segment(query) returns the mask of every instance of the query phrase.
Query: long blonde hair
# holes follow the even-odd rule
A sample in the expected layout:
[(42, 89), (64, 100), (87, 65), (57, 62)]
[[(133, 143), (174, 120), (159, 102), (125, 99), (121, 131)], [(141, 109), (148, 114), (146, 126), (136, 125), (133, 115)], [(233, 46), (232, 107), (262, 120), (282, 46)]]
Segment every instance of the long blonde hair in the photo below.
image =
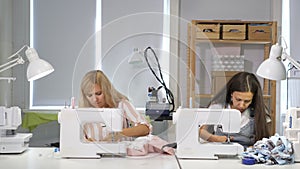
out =
[(124, 99), (127, 100), (129, 99), (124, 95), (117, 91), (112, 84), (105, 74), (100, 70), (93, 70), (89, 72), (83, 77), (83, 78), (81, 82), (80, 96), (79, 103), (79, 107), (93, 107), (89, 102), (86, 97), (87, 93), (88, 93), (92, 90), (93, 90), (95, 84), (99, 85), (102, 91), (106, 103), (105, 107), (108, 108), (115, 108), (117, 107), (119, 102)]

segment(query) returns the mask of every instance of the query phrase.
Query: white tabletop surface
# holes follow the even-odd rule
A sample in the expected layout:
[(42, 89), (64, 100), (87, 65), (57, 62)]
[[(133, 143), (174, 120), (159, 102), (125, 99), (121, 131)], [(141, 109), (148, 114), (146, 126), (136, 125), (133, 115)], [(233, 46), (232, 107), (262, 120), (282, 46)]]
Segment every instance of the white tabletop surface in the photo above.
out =
[(198, 168), (213, 169), (217, 168), (226, 169), (240, 169), (259, 168), (264, 169), (268, 168), (293, 169), (300, 169), (300, 163), (296, 163), (288, 165), (267, 165), (263, 164), (247, 165), (243, 165), (240, 158), (221, 158), (217, 160), (195, 160), (179, 159), (179, 165), (175, 156), (153, 153), (146, 156), (136, 157), (126, 157), (122, 158), (114, 157), (106, 157), (99, 159), (66, 159), (54, 156), (54, 148), (30, 148), (22, 154), (0, 154), (0, 168), (3, 169), (69, 169), (67, 168), (76, 169), (91, 169), (108, 168), (115, 169), (113, 168), (132, 169), (136, 168), (143, 169), (200, 169)]
[(117, 168), (128, 169), (140, 168), (147, 169), (179, 169), (179, 166), (176, 160), (175, 156), (160, 154), (152, 153), (146, 156), (136, 157), (125, 157), (121, 158), (115, 157), (107, 157), (99, 159), (66, 159), (58, 158), (53, 155), (54, 148), (30, 148), (21, 154), (0, 154), (0, 168), (3, 169), (92, 169), (109, 168), (113, 169)]
[(194, 160), (180, 159), (179, 161), (181, 168), (186, 169), (197, 169), (201, 168), (210, 169), (218, 169), (216, 168), (223, 169), (247, 169), (251, 168), (258, 169), (266, 169), (270, 168), (274, 169), (278, 168), (279, 169), (299, 169), (300, 167), (300, 163), (296, 163), (284, 165), (270, 165), (262, 164), (246, 165), (242, 164), (242, 163), (241, 159), (237, 158), (225, 158), (223, 159), (221, 158), (217, 160)]

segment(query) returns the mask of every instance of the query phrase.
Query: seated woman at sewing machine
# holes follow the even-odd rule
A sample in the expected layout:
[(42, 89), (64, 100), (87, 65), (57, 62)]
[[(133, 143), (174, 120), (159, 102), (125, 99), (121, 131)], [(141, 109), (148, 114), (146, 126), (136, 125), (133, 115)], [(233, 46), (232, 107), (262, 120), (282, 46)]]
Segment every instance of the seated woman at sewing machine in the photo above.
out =
[[(81, 87), (79, 103), (79, 107), (109, 108), (120, 108), (124, 116), (123, 126), (123, 130), (118, 133), (114, 133), (114, 140), (118, 140), (122, 139), (126, 137), (132, 137), (145, 136), (149, 134), (151, 125), (149, 124), (141, 114), (137, 112), (134, 106), (129, 102), (128, 98), (116, 90), (105, 74), (99, 70), (94, 70), (87, 73), (83, 78), (81, 83)], [(103, 131), (98, 131), (104, 129), (100, 126), (103, 124), (85, 124), (83, 128), (84, 128), (84, 136), (87, 141), (111, 141), (112, 135)]]
[(209, 104), (208, 108), (216, 108), (218, 109), (223, 108), (236, 109), (241, 112), (241, 124), (239, 133), (224, 133), (220, 126), (216, 126), (204, 125), (200, 127), (199, 134), (200, 138), (210, 142), (226, 142), (230, 141), (239, 143), (245, 147), (251, 146), (257, 141), (270, 136), (269, 131), (269, 125), (271, 121), (265, 105), (263, 99), (261, 87), (259, 82), (257, 78), (254, 74), (246, 72), (239, 72), (231, 78), (222, 90), (213, 98)]

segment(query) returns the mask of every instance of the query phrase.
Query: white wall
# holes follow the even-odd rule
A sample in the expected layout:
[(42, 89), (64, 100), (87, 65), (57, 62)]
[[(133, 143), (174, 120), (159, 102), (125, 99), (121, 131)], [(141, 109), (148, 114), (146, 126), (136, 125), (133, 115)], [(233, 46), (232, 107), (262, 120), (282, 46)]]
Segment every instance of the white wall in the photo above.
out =
[(181, 0), (181, 17), (191, 20), (192, 19), (216, 19), (237, 20), (272, 20), (272, 4), (274, 0), (228, 0), (224, 1), (216, 0)]
[[(300, 29), (299, 13), (300, 7), (300, 1), (298, 0), (290, 0), (290, 17), (291, 15), (290, 22), (290, 46), (288, 46), (290, 51), (290, 56), (296, 60), (296, 61), (300, 61), (300, 47), (299, 49), (300, 38), (299, 40), (300, 35), (299, 31)], [(295, 79), (289, 79), (284, 82), (289, 84), (288, 85), (288, 89), (284, 88), (285, 92), (287, 89), (288, 96), (288, 100), (286, 104), (288, 107), (299, 107), (300, 105), (300, 90), (299, 86), (300, 82), (299, 75), (299, 69), (297, 74), (298, 74)], [(289, 63), (288, 59), (286, 62)]]
[(300, 50), (299, 46), (300, 42), (300, 31), (299, 33), (300, 27), (300, 21), (298, 17), (300, 16), (299, 12), (300, 8), (300, 1), (298, 0), (290, 0), (290, 17), (291, 15), (290, 22), (290, 45), (291, 43), (290, 50), (290, 55), (297, 60), (300, 60)]
[[(145, 62), (138, 65), (132, 65), (128, 64), (128, 59), (132, 54), (134, 48), (138, 48), (142, 51), (149, 46), (154, 49), (160, 61), (165, 57), (168, 57), (168, 53), (162, 49), (163, 29), (163, 21), (164, 17), (163, 12), (163, 0), (132, 0), (128, 1), (106, 0), (102, 0), (102, 7), (102, 67), (104, 71), (109, 77), (117, 89), (129, 97), (129, 98), (136, 107), (145, 107), (147, 99), (147, 90), (149, 86), (158, 87), (159, 85), (154, 76), (152, 75)], [(162, 71), (168, 72), (168, 67), (162, 64)], [(155, 64), (153, 69), (157, 70), (157, 65)], [(150, 54), (149, 59), (155, 59)]]

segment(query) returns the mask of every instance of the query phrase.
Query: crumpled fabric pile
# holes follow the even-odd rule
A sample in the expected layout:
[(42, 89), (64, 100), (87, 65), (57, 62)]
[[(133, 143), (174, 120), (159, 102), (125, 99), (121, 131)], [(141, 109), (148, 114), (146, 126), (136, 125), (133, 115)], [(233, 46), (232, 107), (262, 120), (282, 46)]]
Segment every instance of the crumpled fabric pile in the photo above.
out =
[(139, 137), (135, 139), (136, 140), (130, 142), (126, 142), (127, 144), (127, 155), (130, 156), (142, 156), (146, 155), (150, 153), (163, 153), (171, 155), (174, 155), (175, 153), (175, 149), (172, 147), (168, 146), (169, 144), (168, 142), (164, 140), (157, 136), (153, 135), (148, 135), (150, 136)]
[(285, 136), (281, 136), (277, 134), (274, 135), (269, 138), (263, 138), (263, 139), (256, 142), (252, 148), (248, 148), (242, 155), (243, 158), (254, 158), (257, 164), (258, 163), (263, 163), (269, 165), (277, 165), (275, 164), (282, 165), (294, 163), (294, 155), (293, 146), (291, 142)]

